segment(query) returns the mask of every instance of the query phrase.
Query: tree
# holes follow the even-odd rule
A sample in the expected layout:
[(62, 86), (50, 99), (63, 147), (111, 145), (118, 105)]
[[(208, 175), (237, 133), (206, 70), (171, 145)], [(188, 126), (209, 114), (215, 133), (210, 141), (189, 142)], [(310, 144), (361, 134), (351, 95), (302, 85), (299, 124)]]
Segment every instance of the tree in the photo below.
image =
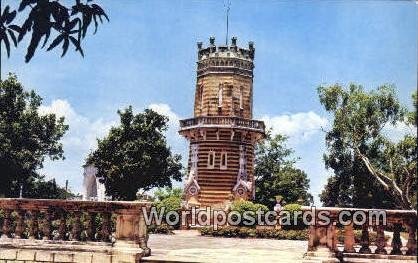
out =
[(157, 201), (161, 201), (165, 199), (173, 197), (173, 198), (177, 198), (181, 200), (183, 193), (183, 189), (178, 187), (174, 188), (168, 187), (164, 188), (159, 188), (155, 191), (154, 196)]
[(158, 211), (161, 211), (162, 208), (164, 208), (164, 216), (170, 211), (177, 211), (181, 209), (181, 206), (183, 191), (181, 188), (173, 188), (167, 187), (165, 188), (160, 188), (155, 191), (154, 195), (156, 199), (154, 203), (154, 204)]
[(256, 150), (255, 167), (256, 191), (256, 202), (272, 208), (276, 202), (275, 197), (280, 194), (286, 203), (294, 203), (302, 201), (303, 204), (310, 204), (313, 200), (312, 196), (309, 192), (309, 180), (305, 172), (295, 167), (296, 159), (292, 157), (293, 150), (286, 147), (286, 143), (287, 137), (280, 135), (272, 136), (268, 134), (267, 139), (258, 145)]
[(148, 109), (142, 113), (134, 114), (131, 106), (123, 111), (118, 111), (120, 118), (120, 126), (112, 128), (107, 136), (103, 139), (98, 141), (98, 148), (88, 157), (87, 162), (94, 165), (98, 170), (97, 176), (105, 185), (107, 194), (118, 200), (135, 200), (138, 190), (147, 191), (154, 187), (162, 187), (167, 186), (171, 187), (171, 180), (181, 181), (182, 176), (181, 171), (182, 167), (179, 155), (173, 155), (170, 149), (167, 145), (165, 137), (163, 133), (167, 128), (168, 118)]
[[(103, 22), (104, 18), (109, 21), (108, 16), (99, 5), (88, 3), (93, 0), (75, 0), (73, 6), (66, 6), (55, 0), (21, 0), (17, 10), (11, 10), (14, 8), (7, 4), (3, 11), (0, 3), (0, 44), (5, 46), (8, 58), (10, 55), (10, 42), (16, 47), (23, 40), (26, 35), (30, 34), (30, 40), (25, 58), (26, 63), (30, 61), (42, 40), (41, 49), (45, 47), (49, 40), (51, 35), (56, 38), (48, 45), (47, 52), (62, 44), (63, 51), (61, 57), (65, 55), (71, 43), (79, 53), (84, 57), (84, 53), (81, 44), (86, 35), (88, 29), (92, 22), (94, 22), (96, 34), (98, 26), (98, 21)], [(16, 21), (23, 21), (23, 24), (19, 26), (13, 23)]]
[(21, 184), (25, 190), (31, 181), (40, 177), (35, 170), (42, 168), (45, 158), (48, 157), (53, 160), (64, 159), (62, 145), (60, 140), (67, 130), (68, 126), (64, 124), (64, 118), (57, 118), (55, 114), (39, 114), (39, 108), (42, 102), (42, 98), (33, 91), (27, 92), (18, 81), (16, 76), (10, 74), (6, 80), (0, 82), (0, 183), (0, 194), (9, 197), (14, 197), (19, 196), (19, 189)]
[[(406, 122), (416, 128), (416, 113), (408, 113), (409, 118), (405, 118), (405, 111), (395, 94), (395, 87), (385, 85), (366, 93), (362, 86), (351, 84), (347, 89), (337, 84), (331, 86), (318, 88), (320, 102), (333, 117), (333, 124), (331, 130), (326, 133), (326, 143), (328, 150), (324, 157), (326, 166), (334, 170), (335, 175), (329, 179), (328, 184), (321, 196), (321, 200), (327, 205), (351, 205), (357, 207), (368, 207), (413, 209), (416, 198), (416, 134), (408, 134), (398, 142), (394, 142), (385, 137), (384, 128), (388, 125), (395, 125), (399, 123)], [(416, 111), (416, 94), (414, 103)]]
[(64, 188), (59, 186), (54, 179), (46, 181), (45, 178), (40, 176), (39, 178), (32, 178), (23, 192), (23, 197), (27, 198), (44, 199), (63, 199), (72, 198), (76, 196), (69, 191)]

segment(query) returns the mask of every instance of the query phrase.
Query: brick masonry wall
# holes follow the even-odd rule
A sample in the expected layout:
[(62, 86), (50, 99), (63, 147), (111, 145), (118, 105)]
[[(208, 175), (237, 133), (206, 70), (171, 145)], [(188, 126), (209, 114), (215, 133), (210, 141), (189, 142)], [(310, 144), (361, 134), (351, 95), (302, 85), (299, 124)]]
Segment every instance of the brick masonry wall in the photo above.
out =
[[(238, 75), (222, 74), (212, 74), (198, 78), (195, 92), (194, 117), (202, 116), (236, 116), (251, 119), (252, 117), (252, 98), (253, 94), (252, 79), (248, 77)], [(218, 108), (218, 94), (220, 85), (223, 85), (222, 100), (222, 107)], [(240, 100), (239, 98), (242, 91), (242, 109), (240, 109)]]

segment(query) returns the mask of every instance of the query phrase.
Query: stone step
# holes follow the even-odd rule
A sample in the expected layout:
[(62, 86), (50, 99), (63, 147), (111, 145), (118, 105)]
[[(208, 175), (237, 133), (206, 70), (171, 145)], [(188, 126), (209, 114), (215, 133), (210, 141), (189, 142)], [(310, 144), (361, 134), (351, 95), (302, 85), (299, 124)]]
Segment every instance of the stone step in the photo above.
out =
[(206, 196), (211, 197), (222, 196), (227, 196), (232, 193), (232, 189), (229, 189), (225, 191), (220, 191), (206, 190), (202, 189), (200, 193), (200, 197)]
[(144, 258), (141, 258), (140, 262), (155, 263), (187, 263), (196, 262), (196, 261), (185, 259), (178, 259), (180, 258), (175, 259), (160, 257), (162, 258), (157, 258), (151, 257), (153, 258), (142, 257)]
[[(218, 188), (204, 188), (202, 187), (200, 192), (200, 196), (208, 195), (212, 196), (216, 195), (227, 196), (231, 193), (232, 193), (233, 188), (232, 187), (222, 188), (216, 187)], [(223, 193), (213, 193), (218, 190), (219, 190)]]
[(223, 202), (227, 200), (227, 196), (215, 197), (217, 196), (200, 196), (199, 201), (202, 202)]
[(207, 176), (198, 176), (198, 181), (208, 181), (206, 180), (213, 181), (237, 181), (237, 176), (219, 176), (209, 175)]
[(235, 183), (237, 182), (237, 178), (236, 177), (232, 178), (218, 177), (219, 178), (211, 177), (202, 177), (204, 178), (199, 177), (197, 181), (200, 183), (213, 183), (217, 182), (226, 183)]
[(236, 184), (210, 184), (212, 185), (204, 184), (200, 184), (198, 185), (202, 188), (200, 189), (214, 189), (212, 190), (218, 189), (222, 191), (231, 191), (235, 185)]
[(218, 185), (204, 186), (200, 185), (201, 189), (201, 192), (213, 191), (217, 191), (230, 192), (233, 190), (233, 186), (229, 185)]

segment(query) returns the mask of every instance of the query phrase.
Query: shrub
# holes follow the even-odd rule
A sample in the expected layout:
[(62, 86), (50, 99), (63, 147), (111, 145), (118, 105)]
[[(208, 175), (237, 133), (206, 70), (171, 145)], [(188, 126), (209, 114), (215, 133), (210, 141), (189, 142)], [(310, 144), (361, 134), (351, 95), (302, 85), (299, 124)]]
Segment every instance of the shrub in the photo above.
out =
[[(301, 205), (297, 204), (288, 204), (283, 207), (283, 211), (288, 211), (286, 212), (290, 213), (290, 219), (291, 225), (282, 225), (283, 229), (291, 230), (294, 229), (298, 229), (298, 230), (307, 228), (308, 227), (303, 224), (302, 214), (298, 215), (296, 220), (297, 224), (295, 226), (294, 221), (295, 223), (294, 213), (298, 211), (301, 211)], [(283, 215), (288, 215), (286, 214), (285, 214)]]
[(255, 213), (259, 210), (266, 212), (269, 211), (268, 207), (264, 205), (251, 202), (252, 201), (242, 200), (237, 200), (233, 202), (231, 208), (232, 211), (236, 211), (242, 214), (246, 211), (251, 211)]
[(202, 236), (215, 236), (224, 237), (255, 238), (267, 238), (271, 239), (294, 240), (308, 240), (308, 230), (289, 230), (267, 229), (257, 229), (246, 227), (226, 226), (215, 230), (211, 227), (200, 228), (200, 232)]
[(164, 214), (166, 214), (170, 211), (178, 211), (181, 207), (181, 198), (175, 196), (171, 196), (159, 201), (158, 201), (154, 203), (158, 211), (159, 211), (164, 207), (165, 207)]
[[(181, 189), (177, 188), (173, 188), (175, 189), (167, 189), (163, 190), (161, 189), (157, 190), (156, 194), (157, 200), (153, 204), (157, 209), (160, 212), (164, 206), (164, 210), (163, 219), (166, 220), (166, 216), (168, 212), (173, 211), (179, 211), (181, 208)], [(180, 221), (175, 227), (177, 229), (180, 225)]]
[(213, 228), (211, 227), (203, 227), (199, 229), (200, 232), (202, 236), (211, 236), (213, 233)]
[[(241, 214), (241, 217), (245, 211), (250, 211), (254, 213), (254, 216), (259, 210), (264, 212), (265, 213), (269, 211), (269, 209), (265, 205), (254, 203), (250, 201), (244, 200), (237, 200), (233, 202), (231, 206), (231, 211), (235, 211)], [(244, 225), (244, 221), (241, 221), (240, 226), (242, 226)]]
[(165, 224), (159, 225), (153, 225), (155, 224), (148, 226), (148, 231), (149, 233), (158, 234), (174, 234), (173, 229), (174, 231), (174, 228), (170, 226)]

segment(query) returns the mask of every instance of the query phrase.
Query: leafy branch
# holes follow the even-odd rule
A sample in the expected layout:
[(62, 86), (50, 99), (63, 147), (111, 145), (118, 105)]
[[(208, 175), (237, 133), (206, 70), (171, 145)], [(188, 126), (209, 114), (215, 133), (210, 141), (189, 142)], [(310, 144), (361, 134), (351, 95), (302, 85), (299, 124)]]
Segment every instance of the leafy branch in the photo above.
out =
[[(61, 4), (59, 0), (21, 0), (17, 10), (10, 11), (11, 7), (7, 5), (1, 14), (0, 21), (0, 47), (3, 42), (8, 56), (10, 58), (10, 42), (12, 41), (15, 47), (23, 40), (25, 36), (29, 35), (30, 39), (25, 58), (26, 64), (30, 61), (41, 43), (41, 49), (48, 45), (47, 52), (61, 45), (62, 51), (61, 58), (66, 54), (70, 44), (84, 57), (84, 52), (82, 48), (82, 41), (85, 37), (89, 27), (94, 23), (94, 35), (96, 32), (100, 23), (110, 19), (100, 5), (89, 3), (93, 0), (87, 0), (83, 2), (80, 0), (75, 0), (74, 6), (68, 7)], [(28, 15), (21, 26), (12, 23), (19, 15), (23, 16)], [(49, 40), (52, 34), (56, 37), (50, 44)], [(29, 10), (27, 14), (26, 10)]]

